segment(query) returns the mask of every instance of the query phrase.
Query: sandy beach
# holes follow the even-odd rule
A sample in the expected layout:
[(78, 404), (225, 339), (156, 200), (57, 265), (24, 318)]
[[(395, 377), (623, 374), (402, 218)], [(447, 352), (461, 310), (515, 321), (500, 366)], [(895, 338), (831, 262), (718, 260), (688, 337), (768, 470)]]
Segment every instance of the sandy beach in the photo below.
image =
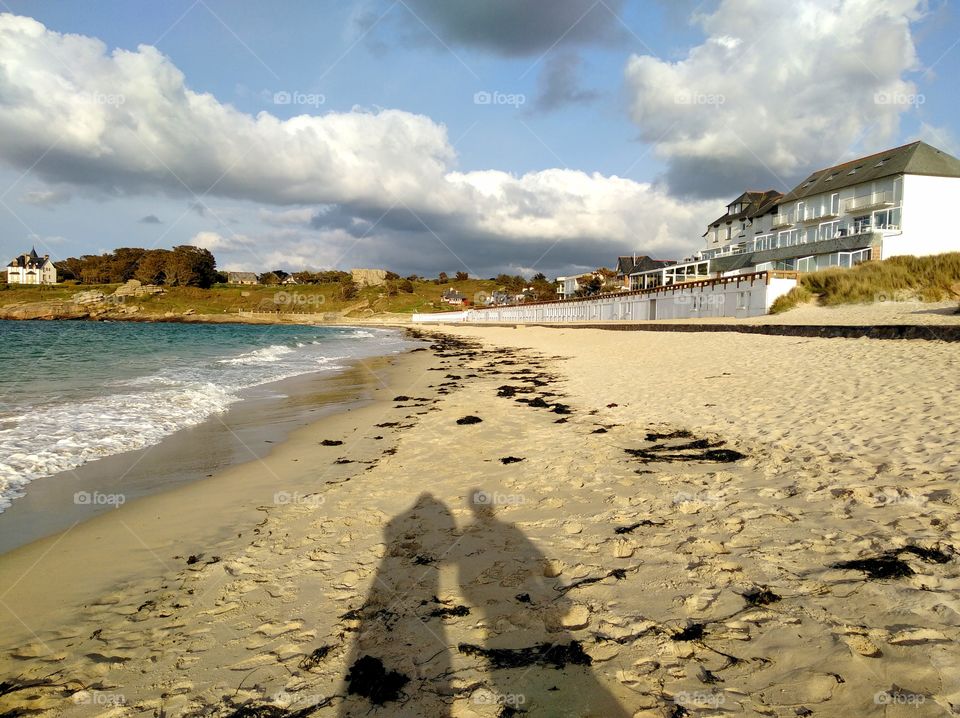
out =
[(889, 341), (536, 328), (455, 327), (438, 330), (430, 349), (396, 357), (368, 405), (311, 423), (256, 461), (141, 500), (0, 557), (0, 713), (48, 716), (717, 716), (943, 716), (960, 708), (960, 619), (956, 479), (960, 470), (960, 379), (956, 347), (939, 341)]

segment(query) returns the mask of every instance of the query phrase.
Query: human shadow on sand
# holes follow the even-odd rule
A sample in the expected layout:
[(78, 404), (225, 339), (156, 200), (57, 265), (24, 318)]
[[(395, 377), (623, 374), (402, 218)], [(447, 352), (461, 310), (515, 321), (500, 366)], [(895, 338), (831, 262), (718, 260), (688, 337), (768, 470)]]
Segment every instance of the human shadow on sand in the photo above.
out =
[[(560, 618), (569, 613), (573, 603), (555, 587), (556, 579), (546, 577), (547, 559), (516, 525), (497, 518), (493, 505), (495, 496), (477, 490), (469, 497), (474, 519), (460, 532), (446, 506), (429, 494), (422, 494), (410, 509), (391, 520), (385, 531), (386, 551), (364, 605), (345, 616), (361, 622), (348, 660), (339, 717), (377, 716), (448, 717), (456, 695), (450, 681), (454, 653), (463, 684), (478, 681), (462, 699), (498, 705), (497, 716), (525, 715), (564, 718), (627, 718), (628, 714), (592, 673), (590, 657), (573, 635), (561, 627)], [(440, 565), (456, 566), (459, 588), (469, 607), (438, 600)], [(449, 641), (448, 629), (461, 640)], [(477, 634), (486, 638), (475, 643)]]
[(469, 604), (476, 609), (477, 621), (488, 628), (487, 638), (481, 646), (465, 642), (458, 645), (458, 653), (479, 660), (479, 667), (487, 669), (494, 701), (508, 708), (501, 715), (522, 714), (563, 718), (627, 718), (628, 714), (614, 697), (593, 675), (590, 657), (573, 635), (561, 627), (561, 618), (571, 612), (572, 601), (556, 589), (557, 579), (546, 576), (549, 571), (547, 558), (516, 525), (498, 519), (495, 513), (496, 495), (476, 490), (471, 496), (473, 522), (463, 529), (456, 553), (460, 590)]
[(426, 492), (420, 496), (412, 507), (388, 522), (384, 535), (386, 552), (377, 569), (371, 589), (362, 607), (347, 613), (344, 618), (361, 621), (349, 659), (342, 693), (346, 695), (338, 714), (341, 718), (376, 715), (448, 717), (452, 693), (449, 683), (450, 653), (442, 619), (444, 606), (438, 600), (440, 562), (457, 540), (455, 523), (447, 507)]

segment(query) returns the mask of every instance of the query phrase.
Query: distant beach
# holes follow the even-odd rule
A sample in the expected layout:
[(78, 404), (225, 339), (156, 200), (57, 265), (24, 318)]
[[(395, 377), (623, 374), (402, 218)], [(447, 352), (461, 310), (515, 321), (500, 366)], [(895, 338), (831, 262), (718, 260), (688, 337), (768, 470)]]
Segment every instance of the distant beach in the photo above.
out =
[(602, 331), (589, 329), (454, 327), (434, 335), (430, 349), (391, 357), (365, 403), (298, 428), (261, 458), (119, 508), (0, 557), (0, 582), (9, 631), (0, 647), (3, 675), (46, 684), (0, 696), (0, 708), (48, 711), (50, 715), (163, 715), (500, 716), (505, 708), (550, 716), (773, 715), (871, 715), (909, 700), (909, 716), (940, 716), (960, 701), (956, 591), (960, 582), (955, 482), (960, 463), (955, 345), (941, 342)]

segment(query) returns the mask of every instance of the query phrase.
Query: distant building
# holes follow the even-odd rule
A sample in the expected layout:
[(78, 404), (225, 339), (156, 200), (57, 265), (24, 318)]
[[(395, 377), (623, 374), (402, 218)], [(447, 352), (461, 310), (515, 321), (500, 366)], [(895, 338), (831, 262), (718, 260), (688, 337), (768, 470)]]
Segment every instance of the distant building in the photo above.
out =
[(581, 275), (566, 277), (557, 277), (555, 281), (556, 283), (557, 299), (565, 299), (574, 297), (579, 287), (579, 279)]
[(441, 296), (441, 302), (452, 305), (461, 305), (465, 303), (466, 297), (462, 293), (455, 289), (451, 288), (444, 290)]
[(258, 281), (256, 273), (252, 272), (227, 272), (227, 284), (246, 285), (256, 285)]
[(630, 276), (642, 272), (660, 269), (676, 264), (676, 260), (657, 260), (645, 255), (618, 256), (616, 271), (616, 280), (618, 285), (625, 289), (634, 289), (637, 287), (631, 286)]
[(35, 248), (32, 248), (30, 253), (20, 255), (10, 262), (7, 267), (7, 284), (53, 285), (57, 283), (57, 271), (48, 255), (40, 256), (36, 253)]
[(387, 270), (379, 269), (351, 269), (351, 275), (354, 283), (361, 288), (368, 286), (380, 286), (386, 283)]

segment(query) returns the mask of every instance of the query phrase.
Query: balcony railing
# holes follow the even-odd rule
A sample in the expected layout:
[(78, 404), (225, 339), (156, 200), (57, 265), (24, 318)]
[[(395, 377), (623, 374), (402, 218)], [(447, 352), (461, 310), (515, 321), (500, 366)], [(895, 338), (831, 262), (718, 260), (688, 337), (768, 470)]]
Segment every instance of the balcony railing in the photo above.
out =
[(792, 213), (778, 213), (773, 220), (772, 228), (778, 228), (792, 225), (794, 222), (794, 218)]
[(828, 221), (836, 219), (839, 217), (839, 212), (827, 211), (819, 214), (809, 214), (802, 219), (802, 223), (809, 224), (816, 223), (824, 221)]
[(850, 198), (844, 201), (844, 211), (848, 213), (859, 211), (871, 210), (880, 207), (893, 206), (895, 201), (893, 191), (885, 191), (861, 197)]

